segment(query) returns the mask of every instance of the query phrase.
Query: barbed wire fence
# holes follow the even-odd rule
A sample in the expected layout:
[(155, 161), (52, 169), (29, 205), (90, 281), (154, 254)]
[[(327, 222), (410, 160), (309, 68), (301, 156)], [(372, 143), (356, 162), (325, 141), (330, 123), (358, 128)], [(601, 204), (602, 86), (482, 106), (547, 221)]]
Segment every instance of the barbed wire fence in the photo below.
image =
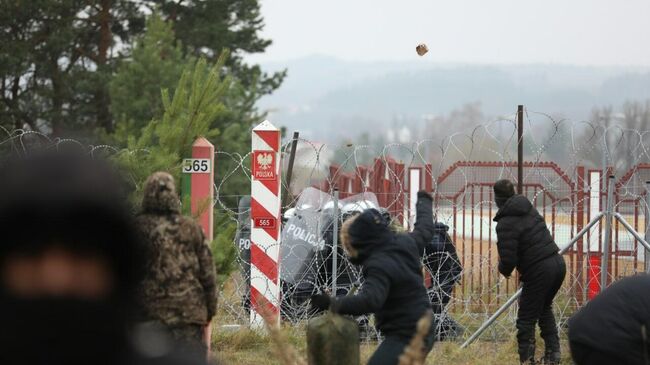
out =
[[(423, 276), (433, 302), (442, 305), (440, 320), (451, 319), (454, 330), (448, 337), (463, 341), (518, 289), (518, 278), (504, 279), (497, 271), (496, 237), (492, 220), (496, 212), (491, 185), (500, 178), (517, 179), (517, 142), (516, 119), (513, 115), (486, 122), (468, 130), (406, 143), (394, 143), (381, 146), (347, 144), (338, 146), (302, 139), (298, 140), (290, 187), (283, 178), (283, 212), (290, 211), (283, 225), (281, 244), (280, 283), (282, 291), (281, 316), (287, 323), (300, 324), (314, 315), (308, 311), (309, 297), (316, 292), (330, 292), (335, 282), (338, 296), (364, 287), (359, 268), (351, 264), (341, 249), (333, 246), (333, 227), (335, 204), (342, 215), (368, 207), (383, 208), (391, 217), (394, 226), (408, 230), (414, 220), (409, 202), (411, 191), (410, 170), (418, 169), (422, 187), (434, 195), (436, 220), (449, 227), (449, 237), (455, 246), (462, 273), (459, 277), (443, 271), (455, 257), (447, 253), (438, 253), (437, 267), (427, 267)], [(525, 146), (524, 193), (544, 217), (558, 245), (562, 248), (583, 228), (597, 209), (603, 209), (607, 192), (606, 176), (613, 174), (617, 179), (613, 210), (621, 214), (643, 236), (647, 229), (648, 189), (646, 181), (650, 181), (650, 132), (600, 124), (596, 121), (569, 121), (526, 109), (523, 141)], [(221, 323), (246, 325), (249, 321), (250, 263), (250, 217), (246, 199), (250, 194), (250, 184), (226, 188), (229, 181), (251, 181), (251, 155), (218, 150), (214, 157), (223, 172), (215, 176), (215, 214), (237, 224), (237, 233), (232, 242), (238, 252), (238, 269), (221, 288), (219, 314)], [(561, 328), (565, 331), (568, 318), (588, 300), (593, 279), (589, 257), (602, 255), (603, 225), (599, 223), (565, 255), (568, 269), (564, 284), (555, 303), (555, 315)], [(75, 145), (90, 154), (150, 153), (146, 150), (130, 151), (107, 145), (86, 145), (73, 139), (53, 138), (33, 131), (2, 129), (0, 133), (0, 152), (26, 153), (33, 148), (58, 148)], [(619, 222), (613, 224), (608, 276), (610, 281), (644, 271), (647, 257), (643, 247)], [(498, 343), (511, 338), (517, 308), (514, 304), (480, 339)], [(380, 336), (373, 329), (371, 317), (358, 318), (369, 341)], [(287, 163), (292, 143), (290, 139), (283, 144), (283, 175), (287, 173)], [(332, 269), (334, 254), (338, 260), (336, 270)], [(340, 201), (334, 202), (337, 190)]]
[[(377, 146), (348, 144), (333, 146), (303, 139), (299, 140), (291, 186), (284, 186), (284, 192), (291, 192), (291, 198), (282, 208), (314, 209), (312, 214), (304, 212), (300, 217), (302, 228), (290, 223), (284, 225), (281, 270), (283, 290), (282, 315), (287, 322), (300, 323), (309, 318), (308, 299), (309, 295), (332, 288), (332, 256), (337, 255), (338, 262), (350, 267), (338, 267), (339, 296), (360, 280), (357, 268), (350, 264), (342, 252), (334, 249), (326, 239), (328, 207), (337, 188), (345, 204), (370, 201), (387, 210), (399, 225), (408, 228), (413, 218), (408, 206), (409, 192), (407, 171), (420, 167), (424, 181), (421, 186), (435, 194), (435, 218), (449, 227), (463, 271), (444, 310), (462, 330), (455, 333), (457, 340), (464, 340), (518, 289), (518, 279), (503, 279), (497, 271), (496, 237), (492, 220), (496, 212), (491, 186), (499, 178), (517, 179), (515, 115), (483, 123), (470, 130), (438, 138), (423, 139), (412, 143)], [(615, 126), (603, 126), (595, 122), (557, 119), (547, 114), (526, 110), (524, 182), (524, 193), (545, 218), (559, 246), (563, 247), (590, 221), (591, 206), (597, 203), (589, 189), (599, 185), (599, 208), (604, 209), (607, 185), (600, 182), (610, 173), (617, 176), (614, 210), (624, 215), (643, 236), (646, 229), (647, 189), (645, 182), (650, 179), (648, 132)], [(568, 318), (588, 300), (591, 281), (589, 255), (602, 252), (603, 225), (598, 224), (565, 255), (569, 271), (554, 307), (559, 326), (565, 331)], [(610, 281), (644, 271), (646, 254), (638, 241), (619, 224), (614, 222), (609, 271)], [(234, 279), (230, 299), (222, 298), (232, 320), (244, 324), (249, 321), (245, 303), (247, 291), (245, 273)], [(517, 305), (509, 308), (503, 317), (483, 334), (482, 339), (498, 342), (512, 338)], [(426, 279), (433, 302), (443, 302), (441, 289), (450, 277), (439, 270), (428, 268)], [(236, 156), (241, 172), (249, 176), (250, 156)], [(291, 256), (303, 265), (297, 269), (283, 262)], [(318, 238), (301, 246), (295, 240), (310, 240), (310, 233)], [(286, 141), (283, 150), (285, 156), (289, 156), (291, 141)], [(245, 226), (247, 219), (245, 207), (238, 215)], [(598, 172), (598, 181), (591, 181), (591, 172)], [(243, 255), (241, 261), (245, 272), (247, 258)], [(369, 329), (369, 338), (378, 335)]]

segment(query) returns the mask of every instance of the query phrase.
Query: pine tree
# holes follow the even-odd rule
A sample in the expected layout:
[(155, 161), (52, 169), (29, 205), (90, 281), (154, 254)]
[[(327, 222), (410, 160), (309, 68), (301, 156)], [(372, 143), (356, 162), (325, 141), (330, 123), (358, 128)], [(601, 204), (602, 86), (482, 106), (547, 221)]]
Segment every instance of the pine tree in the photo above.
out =
[(224, 51), (216, 64), (209, 70), (205, 58), (194, 62), (183, 72), (171, 97), (168, 89), (162, 89), (162, 103), (164, 112), (161, 118), (150, 121), (143, 129), (139, 137), (129, 136), (126, 150), (118, 156), (120, 162), (127, 168), (135, 185), (137, 197), (146, 178), (153, 172), (161, 170), (168, 171), (178, 179), (180, 173), (181, 159), (190, 154), (192, 144), (197, 137), (201, 136), (212, 139), (220, 134), (221, 130), (212, 127), (212, 123), (226, 110), (222, 99), (231, 83), (230, 77), (222, 78), (220, 74), (228, 55)]
[(143, 31), (143, 17), (134, 1), (124, 0), (82, 2), (71, 0), (50, 1), (46, 0), (0, 0), (0, 116), (2, 120), (7, 120), (12, 128), (27, 128), (57, 135), (91, 130), (97, 126), (110, 131), (113, 125), (109, 109), (110, 103), (108, 96), (107, 84), (112, 75), (115, 62), (121, 55), (115, 48), (116, 43), (120, 45), (123, 51), (128, 51), (131, 37)]
[(185, 68), (196, 60), (183, 56), (181, 45), (176, 42), (171, 23), (164, 22), (158, 13), (154, 13), (147, 20), (145, 33), (136, 39), (134, 48), (130, 58), (121, 62), (115, 75), (110, 82), (111, 111), (116, 120), (116, 131), (111, 141), (118, 144), (127, 140), (127, 136), (138, 136), (142, 128), (154, 118), (160, 118), (163, 113), (163, 106), (161, 96), (161, 89), (173, 90)]
[[(238, 92), (231, 95), (228, 99), (240, 98), (228, 104), (247, 115), (255, 114), (253, 104), (259, 97), (276, 89), (282, 81), (284, 72), (266, 76), (257, 65), (248, 65), (243, 62), (243, 54), (263, 52), (271, 42), (260, 37), (259, 33), (263, 26), (258, 0), (215, 0), (193, 1), (159, 0), (106, 0), (86, 1), (64, 0), (0, 0), (0, 125), (8, 129), (27, 128), (58, 136), (89, 136), (99, 129), (109, 134), (114, 131), (116, 122), (123, 120), (128, 107), (123, 99), (113, 101), (109, 87), (120, 60), (130, 59), (134, 37), (143, 34), (148, 5), (152, 11), (159, 7), (166, 21), (176, 30), (175, 35), (188, 62), (194, 57), (205, 57), (210, 62), (216, 62), (222, 49), (230, 49), (234, 53), (227, 61), (228, 73), (237, 80)], [(169, 78), (160, 80), (162, 84), (174, 79), (170, 73)], [(127, 116), (135, 121), (141, 116)]]
[(226, 48), (230, 49), (233, 53), (227, 64), (234, 76), (246, 90), (255, 90), (253, 94), (262, 95), (269, 94), (279, 87), (286, 75), (286, 71), (269, 74), (264, 73), (258, 65), (249, 65), (243, 62), (243, 53), (262, 53), (272, 44), (271, 40), (260, 38), (260, 31), (265, 27), (260, 11), (259, 0), (214, 0), (192, 1), (160, 0), (148, 0), (151, 6), (159, 6), (167, 20), (174, 23), (177, 39), (181, 41), (187, 53), (205, 57), (212, 60), (216, 59), (221, 49)]
[[(127, 148), (116, 156), (117, 161), (123, 166), (135, 188), (133, 199), (136, 205), (140, 202), (143, 185), (147, 177), (155, 171), (166, 171), (172, 174), (179, 185), (182, 158), (190, 155), (192, 143), (199, 135), (211, 139), (221, 136), (221, 130), (213, 127), (213, 122), (227, 112), (223, 100), (232, 83), (230, 77), (221, 77), (220, 73), (228, 56), (228, 52), (223, 52), (214, 66), (210, 67), (205, 59), (191, 62), (183, 72), (171, 97), (168, 89), (162, 89), (162, 117), (151, 120), (142, 130), (138, 137), (132, 135), (128, 137)], [(215, 215), (215, 238), (211, 245), (213, 250), (215, 262), (219, 275), (219, 283), (223, 283), (235, 267), (236, 252), (233, 242), (236, 225), (229, 215)]]

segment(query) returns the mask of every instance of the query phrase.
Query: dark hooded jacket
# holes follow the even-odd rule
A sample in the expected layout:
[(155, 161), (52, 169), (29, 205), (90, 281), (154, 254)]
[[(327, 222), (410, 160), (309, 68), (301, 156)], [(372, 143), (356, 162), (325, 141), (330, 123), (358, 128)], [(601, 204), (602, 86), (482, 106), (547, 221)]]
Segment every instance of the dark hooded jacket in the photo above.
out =
[(180, 202), (175, 189), (173, 177), (166, 173), (159, 172), (153, 174), (146, 183), (142, 205), (142, 213), (136, 218), (150, 253), (145, 278), (142, 284), (141, 297), (145, 319), (157, 320), (167, 325), (206, 325), (215, 314), (217, 297), (215, 268), (212, 255), (202, 229), (194, 220), (180, 215)]
[(415, 229), (410, 233), (394, 233), (389, 229), (380, 213), (373, 209), (365, 211), (350, 224), (347, 232), (343, 232), (343, 243), (352, 247), (346, 248), (351, 255), (351, 261), (362, 266), (364, 281), (361, 291), (358, 295), (339, 298), (333, 303), (333, 308), (341, 314), (359, 315), (369, 313), (375, 314), (377, 328), (385, 335), (409, 338), (415, 334), (417, 321), (426, 314), (430, 306), (423, 280), (421, 268), (421, 259), (426, 245), (431, 241), (433, 234), (432, 200), (429, 194), (421, 192), (418, 197)]
[(622, 279), (616, 282), (589, 302), (569, 319), (569, 340), (627, 360), (626, 364), (647, 364), (647, 360), (650, 356), (650, 276), (644, 274)]
[(536, 263), (546, 258), (558, 253), (559, 249), (549, 231), (543, 218), (524, 195), (514, 195), (508, 199), (498, 211), (495, 216), (497, 239), (498, 237), (497, 247), (499, 255), (499, 272), (508, 278), (511, 274), (515, 266), (522, 275), (522, 280), (526, 280), (526, 271)]
[(426, 247), (423, 261), (432, 278), (432, 286), (430, 295), (434, 308), (440, 308), (439, 304), (446, 304), (451, 298), (453, 287), (461, 278), (462, 268), (454, 243), (448, 233), (449, 227), (443, 223), (434, 222), (434, 235), (432, 240)]

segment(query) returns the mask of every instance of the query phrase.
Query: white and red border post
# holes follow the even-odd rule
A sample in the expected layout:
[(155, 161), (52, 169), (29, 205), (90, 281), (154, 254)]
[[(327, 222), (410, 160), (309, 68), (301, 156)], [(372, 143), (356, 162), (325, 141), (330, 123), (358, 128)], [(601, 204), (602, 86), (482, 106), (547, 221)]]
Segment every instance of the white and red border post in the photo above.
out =
[(268, 121), (264, 121), (252, 130), (252, 151), (251, 158), (252, 162), (251, 179), (251, 273), (251, 326), (262, 326), (264, 322), (261, 315), (262, 305), (266, 307), (266, 311), (275, 314), (279, 314), (280, 302), (279, 261), (281, 198), (281, 178), (280, 143), (281, 137), (280, 130), (274, 126)]
[[(587, 272), (588, 276), (587, 296), (589, 301), (601, 292), (601, 244), (602, 232), (600, 222), (595, 224), (589, 232), (588, 239), (588, 268)], [(589, 215), (590, 219), (594, 217), (599, 213), (603, 211), (601, 204), (601, 192), (602, 187), (606, 186), (603, 180), (603, 171), (593, 170), (589, 172), (588, 180), (589, 182)]]
[(422, 168), (418, 167), (410, 167), (408, 170), (409, 198), (408, 207), (409, 213), (407, 222), (408, 226), (404, 228), (411, 230), (415, 227), (414, 226), (416, 215), (417, 193), (421, 190)]

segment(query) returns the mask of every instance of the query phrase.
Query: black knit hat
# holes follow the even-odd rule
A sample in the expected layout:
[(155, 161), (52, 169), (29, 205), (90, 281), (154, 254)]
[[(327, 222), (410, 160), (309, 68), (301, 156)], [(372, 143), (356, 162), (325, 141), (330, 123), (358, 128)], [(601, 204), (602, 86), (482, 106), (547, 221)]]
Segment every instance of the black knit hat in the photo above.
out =
[(12, 253), (35, 254), (54, 245), (76, 252), (96, 254), (106, 258), (116, 276), (117, 291), (134, 290), (141, 276), (145, 258), (143, 248), (137, 234), (128, 204), (127, 191), (119, 174), (108, 162), (90, 157), (79, 152), (40, 152), (27, 157), (14, 158), (5, 162), (0, 169), (0, 229), (4, 237), (0, 243), (0, 260)]
[(494, 185), (493, 188), (495, 196), (495, 201), (498, 207), (502, 207), (509, 198), (515, 195), (515, 191), (513, 183), (507, 179), (498, 180)]
[(343, 235), (343, 245), (349, 245), (358, 252), (358, 256), (350, 260), (354, 263), (361, 263), (377, 245), (384, 243), (390, 237), (391, 233), (382, 215), (377, 209), (368, 209), (356, 216), (349, 226), (345, 224)]

